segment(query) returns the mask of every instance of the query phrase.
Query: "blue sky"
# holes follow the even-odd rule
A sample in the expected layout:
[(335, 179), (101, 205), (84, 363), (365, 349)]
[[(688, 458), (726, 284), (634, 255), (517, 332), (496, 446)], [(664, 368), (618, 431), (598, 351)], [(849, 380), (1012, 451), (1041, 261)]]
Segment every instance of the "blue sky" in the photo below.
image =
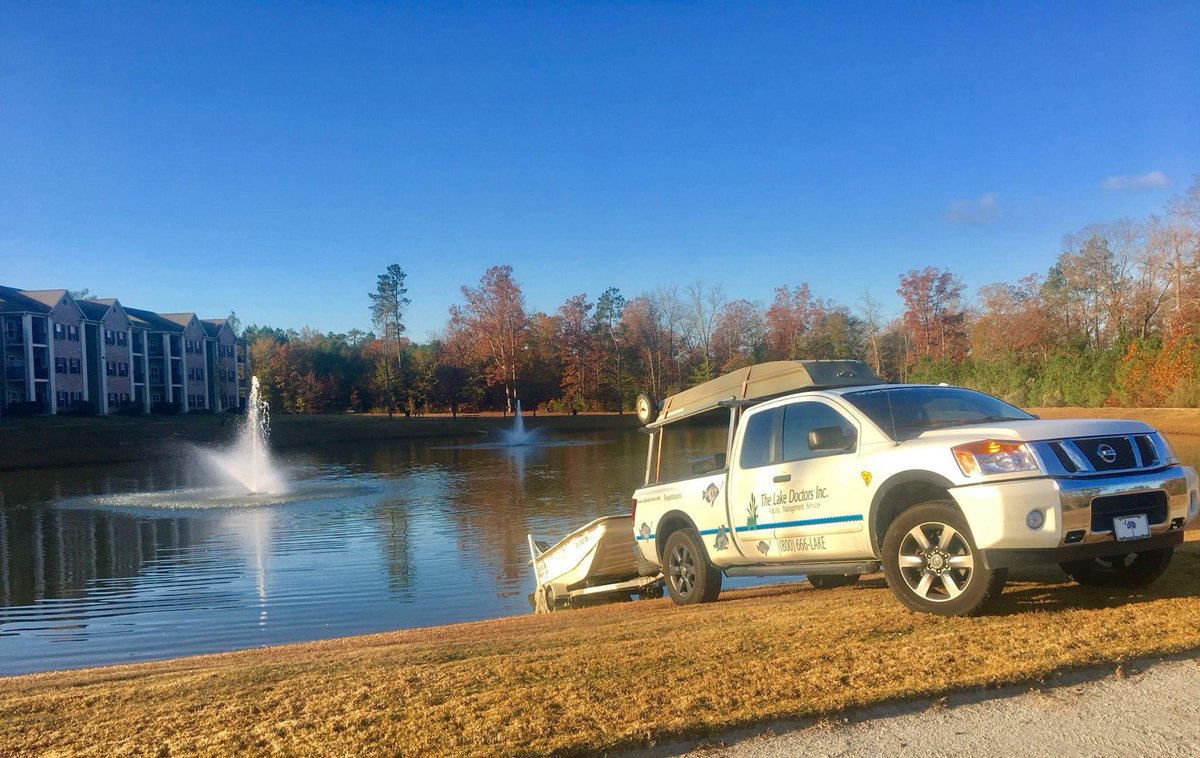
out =
[(444, 325), (447, 307), (493, 263), (511, 263), (532, 309), (553, 310), (571, 294), (618, 286), (626, 295), (699, 277), (723, 283), (728, 296), (768, 302), (776, 285), (809, 281), (815, 293), (853, 304), (866, 289), (894, 310), (897, 274), (926, 265), (949, 267), (973, 287), (1049, 268), (1063, 235), (1091, 222), (1156, 211), (1200, 173), (1200, 9), (1197, 3), (918, 3), (363, 3), (6, 3), (0, 15), (0, 283), (30, 288), (83, 287), (139, 307), (223, 315), (234, 308), (245, 322), (341, 331), (369, 325), (367, 292), (386, 265), (399, 262), (410, 275), (410, 331), (417, 339)]

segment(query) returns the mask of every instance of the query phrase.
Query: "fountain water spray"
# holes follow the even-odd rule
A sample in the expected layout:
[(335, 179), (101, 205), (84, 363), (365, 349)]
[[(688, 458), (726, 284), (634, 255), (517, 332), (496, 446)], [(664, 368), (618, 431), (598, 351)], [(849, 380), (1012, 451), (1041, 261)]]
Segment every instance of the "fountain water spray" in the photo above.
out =
[(269, 403), (262, 399), (258, 377), (251, 377), (251, 389), (244, 421), (232, 448), (222, 453), (208, 453), (208, 458), (220, 472), (244, 486), (249, 494), (279, 494), (285, 490), (285, 482), (271, 462), (267, 444), (270, 432), (270, 414)]
[(513, 429), (502, 432), (504, 443), (511, 446), (520, 446), (533, 444), (537, 436), (537, 429), (526, 432), (523, 419), (520, 400), (516, 401)]

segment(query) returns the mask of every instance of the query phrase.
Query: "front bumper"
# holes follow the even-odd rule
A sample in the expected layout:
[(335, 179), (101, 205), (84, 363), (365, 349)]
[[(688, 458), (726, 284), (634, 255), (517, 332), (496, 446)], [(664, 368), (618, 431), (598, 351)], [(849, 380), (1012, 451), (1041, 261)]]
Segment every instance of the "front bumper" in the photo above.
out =
[[(1156, 471), (1117, 475), (1077, 477), (1047, 477), (965, 486), (949, 490), (967, 518), (977, 548), (983, 552), (985, 562), (992, 567), (1042, 564), (1148, 550), (1182, 541), (1182, 530), (1196, 518), (1200, 497), (1197, 474), (1191, 467), (1175, 465)], [(1153, 501), (1160, 505), (1150, 520), (1150, 537), (1139, 541), (1116, 542), (1105, 510), (1121, 504), (1123, 497), (1137, 503)], [(1025, 522), (1031, 510), (1042, 510), (1045, 523), (1038, 529), (1030, 529)], [(1093, 502), (1105, 497), (1097, 512), (1093, 521)]]

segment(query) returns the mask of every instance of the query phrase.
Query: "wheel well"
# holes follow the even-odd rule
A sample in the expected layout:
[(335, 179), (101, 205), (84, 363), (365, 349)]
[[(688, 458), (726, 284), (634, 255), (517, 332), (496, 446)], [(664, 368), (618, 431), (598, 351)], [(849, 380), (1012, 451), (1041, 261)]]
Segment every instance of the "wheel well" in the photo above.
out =
[(907, 481), (902, 481), (887, 489), (874, 507), (872, 517), (872, 546), (878, 556), (889, 525), (903, 512), (916, 505), (933, 500), (953, 500), (945, 485), (925, 479), (912, 479)]
[(678, 512), (667, 513), (661, 520), (655, 534), (656, 553), (660, 563), (662, 562), (664, 547), (671, 534), (680, 529), (695, 529), (694, 525), (689, 518)]

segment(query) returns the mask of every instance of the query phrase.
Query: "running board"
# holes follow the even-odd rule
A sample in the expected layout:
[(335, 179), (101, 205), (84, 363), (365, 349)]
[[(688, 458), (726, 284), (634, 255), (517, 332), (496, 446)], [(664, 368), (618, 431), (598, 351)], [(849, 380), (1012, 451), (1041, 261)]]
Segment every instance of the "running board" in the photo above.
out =
[(731, 577), (756, 577), (795, 576), (811, 574), (828, 574), (832, 575), (869, 574), (878, 572), (882, 565), (877, 561), (860, 562), (818, 563), (735, 566), (724, 569), (724, 575)]

